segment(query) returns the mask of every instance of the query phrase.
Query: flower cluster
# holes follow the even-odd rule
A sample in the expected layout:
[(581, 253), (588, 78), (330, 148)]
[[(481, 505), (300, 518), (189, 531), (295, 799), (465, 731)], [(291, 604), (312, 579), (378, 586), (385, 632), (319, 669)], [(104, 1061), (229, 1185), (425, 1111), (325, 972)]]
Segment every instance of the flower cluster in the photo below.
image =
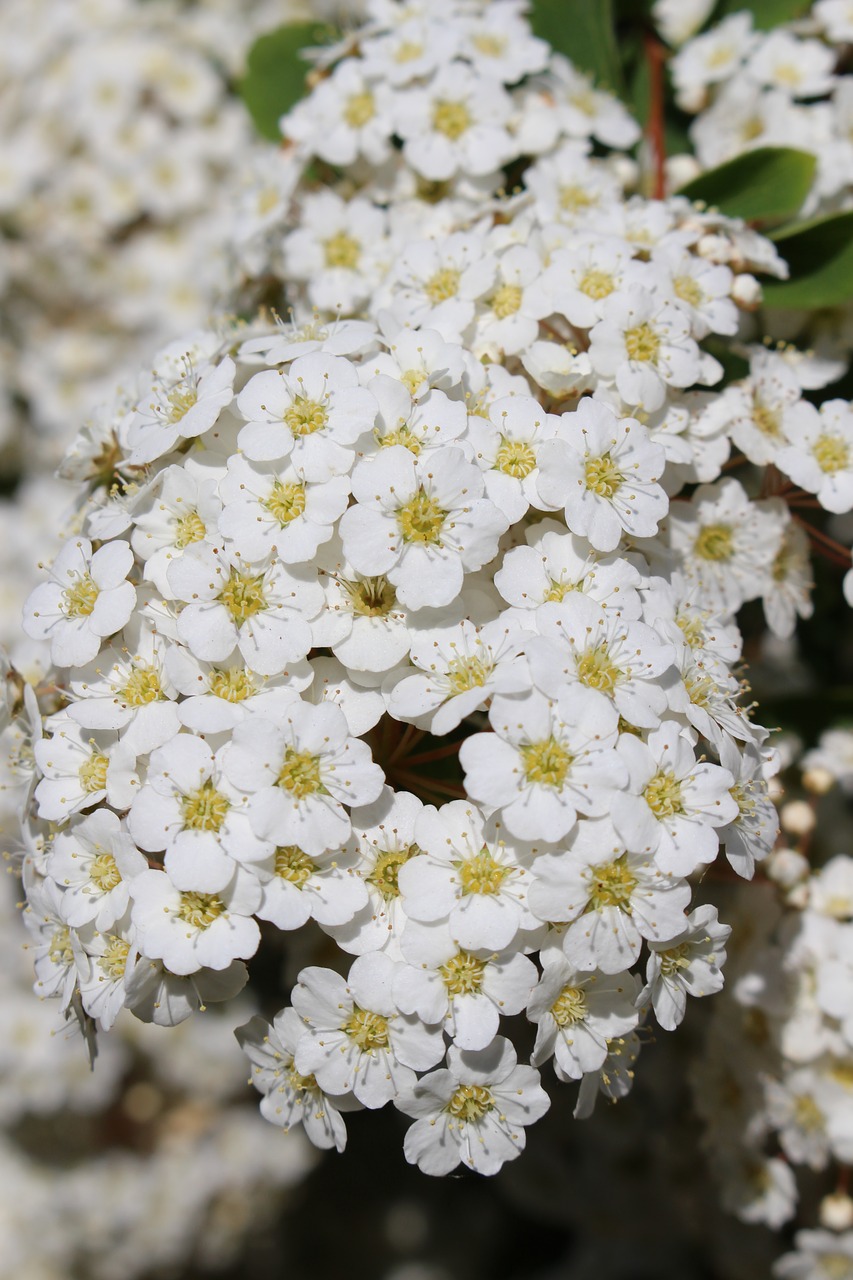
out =
[[(845, 52), (853, 37), (853, 21), (847, 0), (816, 0), (807, 19), (765, 31), (755, 30), (750, 11), (735, 12), (683, 44), (670, 62), (678, 106), (698, 115), (689, 132), (698, 162), (704, 167), (713, 167), (738, 154), (762, 146), (791, 146), (813, 153), (818, 161), (815, 181), (802, 213), (809, 215), (850, 206), (853, 183), (853, 83), (845, 69)], [(670, 39), (676, 34), (662, 26)]]
[(626, 147), (637, 134), (625, 112), (531, 35), (518, 3), (453, 0), (423, 8), (374, 0), (359, 39), (325, 54), (310, 98), (282, 121), (290, 147), (270, 161), (279, 198), (243, 212), (238, 248), (271, 303), (294, 318), (213, 325), (161, 350), (131, 396), (80, 432), (63, 466), (86, 486), (76, 526), (25, 607), (25, 631), (49, 653), (50, 675), (35, 690), (11, 670), (6, 681), (10, 784), (18, 787), (38, 991), (107, 1031), (124, 1009), (164, 1025), (237, 995), (259, 946), (273, 954), (297, 931), (300, 967), (286, 1008), (240, 1029), (267, 1119), (285, 1129), (301, 1124), (317, 1146), (344, 1148), (346, 1111), (392, 1104), (411, 1118), (405, 1157), (432, 1175), (463, 1165), (491, 1174), (524, 1148), (526, 1127), (549, 1107), (538, 1069), (579, 1085), (576, 1116), (630, 1089), (644, 1021), (674, 1031), (693, 998), (720, 990), (729, 930), (699, 886), (721, 851), (745, 879), (772, 848), (778, 823), (767, 789), (776, 761), (742, 696), (739, 608), (760, 598), (771, 628), (786, 637), (810, 610), (809, 536), (792, 507), (853, 510), (851, 408), (836, 400), (817, 408), (802, 395), (831, 380), (826, 363), (793, 350), (752, 349), (749, 377), (727, 386), (708, 340), (723, 348), (761, 297), (758, 276), (787, 270), (771, 243), (743, 224), (688, 203), (624, 194), (636, 168), (623, 157), (594, 155), (592, 141)]
[[(0, 349), (0, 440), (3, 471), (42, 471), (56, 464), (66, 445), (69, 418), (78, 419), (167, 337), (203, 320), (229, 280), (224, 260), (218, 252), (228, 219), (214, 197), (224, 184), (236, 184), (252, 145), (252, 131), (232, 87), (254, 33), (305, 13), (294, 0), (265, 0), (242, 12), (218, 0), (13, 0), (4, 7), (4, 37), (0, 54), (0, 243), (2, 247)], [(24, 439), (35, 430), (42, 434), (39, 447), (28, 447)]]
[(832, 790), (836, 781), (843, 782), (843, 764), (835, 749), (852, 744), (849, 729), (826, 733), (818, 748), (801, 757), (799, 775), (790, 759), (783, 777), (792, 781), (786, 794), (777, 783), (776, 798), (781, 807), (782, 841), (764, 865), (769, 879), (731, 903), (734, 947), (730, 947), (727, 993), (713, 1008), (705, 1049), (693, 1072), (696, 1104), (706, 1124), (705, 1144), (727, 1208), (743, 1220), (776, 1228), (795, 1217), (799, 1195), (797, 1168), (808, 1169), (826, 1194), (818, 1206), (822, 1230), (802, 1230), (796, 1236), (796, 1252), (779, 1259), (773, 1273), (780, 1277), (848, 1275), (853, 1264), (853, 1203), (846, 1192), (845, 1169), (853, 1157), (853, 1017), (853, 865), (844, 818)]

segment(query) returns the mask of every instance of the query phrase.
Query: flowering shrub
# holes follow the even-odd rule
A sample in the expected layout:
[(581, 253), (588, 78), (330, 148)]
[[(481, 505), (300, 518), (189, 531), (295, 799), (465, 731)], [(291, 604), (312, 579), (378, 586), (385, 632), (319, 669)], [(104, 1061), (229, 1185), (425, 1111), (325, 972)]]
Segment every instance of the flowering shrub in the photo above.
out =
[[(770, 631), (784, 640), (812, 610), (811, 541), (847, 554), (799, 510), (853, 508), (853, 415), (846, 400), (809, 400), (835, 370), (809, 353), (750, 341), (762, 280), (787, 277), (777, 247), (748, 224), (687, 199), (630, 194), (638, 129), (622, 106), (532, 33), (518, 3), (449, 0), (424, 10), (373, 0), (362, 32), (320, 55), (311, 94), (281, 121), (286, 147), (270, 160), (269, 182), (239, 209), (232, 246), (244, 269), (239, 298), (292, 314), (221, 320), (160, 350), (134, 392), (81, 431), (63, 466), (83, 487), (77, 527), (26, 604), (24, 630), (50, 654), (51, 674), (34, 689), (10, 669), (5, 687), (38, 992), (107, 1032), (123, 1010), (168, 1026), (241, 991), (260, 947), (273, 955), (296, 930), (302, 968), (273, 1023), (256, 1016), (239, 1030), (267, 1120), (343, 1150), (347, 1111), (393, 1105), (410, 1118), (405, 1157), (431, 1175), (465, 1165), (489, 1175), (523, 1150), (526, 1126), (546, 1113), (552, 1081), (578, 1084), (576, 1116), (629, 1092), (645, 1026), (675, 1031), (689, 1001), (720, 990), (729, 935), (704, 887), (710, 866), (750, 879), (775, 842), (778, 824), (768, 785), (779, 763), (744, 696), (737, 611), (760, 599)], [(750, 361), (744, 378), (725, 374), (735, 339)]]

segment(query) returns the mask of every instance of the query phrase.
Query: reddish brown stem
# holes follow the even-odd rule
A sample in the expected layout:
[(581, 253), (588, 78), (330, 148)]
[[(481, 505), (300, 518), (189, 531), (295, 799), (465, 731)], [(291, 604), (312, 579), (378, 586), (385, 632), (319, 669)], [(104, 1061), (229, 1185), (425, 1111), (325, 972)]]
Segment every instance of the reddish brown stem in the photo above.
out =
[(665, 73), (666, 49), (653, 33), (647, 32), (645, 36), (645, 51), (650, 77), (649, 112), (646, 130), (646, 135), (652, 155), (654, 182), (652, 193), (654, 198), (660, 200), (664, 198), (666, 190), (665, 163), (666, 159), (665, 120)]

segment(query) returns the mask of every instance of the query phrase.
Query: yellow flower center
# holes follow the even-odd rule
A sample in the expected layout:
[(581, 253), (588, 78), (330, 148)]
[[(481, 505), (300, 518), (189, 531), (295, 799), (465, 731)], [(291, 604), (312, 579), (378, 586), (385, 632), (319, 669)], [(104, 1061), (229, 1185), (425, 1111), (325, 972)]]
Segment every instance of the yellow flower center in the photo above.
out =
[(306, 498), (304, 485), (297, 483), (286, 484), (276, 479), (269, 496), (262, 501), (262, 505), (278, 522), (282, 528), (302, 515), (305, 510)]
[(692, 307), (700, 307), (704, 299), (703, 291), (694, 278), (688, 275), (675, 277), (673, 283), (675, 295)]
[(177, 520), (176, 524), (175, 545), (178, 549), (182, 549), (205, 538), (206, 532), (205, 524), (196, 510), (192, 510)]
[(672, 771), (663, 771), (657, 773), (648, 783), (644, 792), (644, 796), (649, 807), (658, 819), (663, 819), (682, 814), (684, 810), (681, 785)]
[(536, 465), (536, 457), (532, 446), (527, 442), (510, 440), (505, 437), (501, 437), (502, 442), (496, 454), (494, 465), (496, 469), (515, 478), (524, 479), (533, 471)]
[(326, 427), (328, 419), (327, 411), (324, 405), (318, 402), (302, 396), (296, 396), (284, 414), (283, 419), (295, 437), (302, 437), (313, 433)]
[(53, 932), (49, 946), (49, 958), (59, 966), (74, 964), (74, 953), (71, 943), (70, 932), (68, 928), (58, 928)]
[(240, 625), (268, 607), (264, 591), (264, 574), (255, 575), (232, 568), (228, 578), (217, 598), (229, 612), (235, 624)]
[(397, 48), (394, 54), (394, 60), (399, 64), (404, 64), (415, 60), (421, 57), (424, 51), (422, 44), (411, 41), (403, 41)]
[(684, 942), (659, 953), (660, 970), (662, 975), (666, 977), (672, 977), (689, 966), (690, 962), (689, 954), (690, 948), (688, 943)]
[(339, 268), (349, 270), (356, 270), (361, 256), (361, 245), (359, 241), (343, 232), (339, 233), (323, 241), (325, 264), (328, 268)]
[(244, 668), (224, 669), (213, 669), (209, 676), (208, 685), (212, 694), (230, 703), (238, 703), (252, 696), (256, 691), (254, 680), (251, 672)]
[(122, 878), (114, 857), (111, 853), (105, 852), (100, 854), (93, 860), (90, 870), (90, 878), (100, 891), (106, 893), (113, 889), (120, 883)]
[(225, 904), (219, 896), (214, 894), (207, 894), (194, 891), (187, 891), (180, 894), (181, 903), (178, 912), (178, 917), (196, 929), (204, 930), (211, 926), (226, 910)]
[(432, 118), (433, 128), (451, 140), (456, 141), (469, 129), (473, 122), (471, 114), (463, 102), (448, 100), (439, 100), (434, 103)]
[(578, 184), (568, 184), (559, 186), (559, 201), (561, 209), (570, 213), (576, 213), (591, 207), (594, 202), (593, 196), (582, 186)]
[(421, 369), (412, 368), (408, 370), (400, 375), (400, 380), (407, 388), (413, 398), (417, 391), (426, 379), (426, 373)]
[(299, 751), (289, 745), (285, 750), (283, 763), (276, 782), (298, 800), (313, 794), (326, 791), (322, 783), (320, 767), (320, 758), (306, 751)]
[(480, 852), (471, 858), (456, 864), (463, 895), (475, 894), (492, 895), (498, 894), (504, 881), (511, 872), (511, 868), (496, 861), (485, 845)]
[(180, 421), (196, 404), (198, 400), (197, 388), (193, 386), (179, 386), (169, 392), (167, 398), (170, 408), (167, 416), (169, 421), (174, 424)]
[(94, 609), (99, 593), (99, 589), (89, 573), (80, 574), (74, 583), (63, 591), (62, 600), (62, 608), (67, 617), (79, 617), (90, 616)]
[(491, 307), (495, 315), (500, 319), (506, 318), (517, 313), (521, 307), (523, 292), (520, 286), (507, 283), (498, 288), (491, 299)]
[[(825, 1116), (813, 1098), (808, 1095), (800, 1095), (795, 1098), (794, 1109), (795, 1122), (802, 1129), (814, 1132), (822, 1132), (825, 1128)], [(846, 1260), (849, 1268), (853, 1271), (853, 1258), (848, 1257)]]
[(833, 1253), (821, 1254), (819, 1260), (822, 1276), (827, 1280), (853, 1280), (853, 1259), (849, 1254)]
[(821, 434), (812, 447), (813, 454), (821, 470), (827, 474), (832, 474), (845, 469), (849, 466), (849, 451), (848, 446), (841, 436), (829, 434)]
[(705, 629), (702, 617), (698, 615), (691, 615), (679, 614), (676, 618), (676, 622), (681, 631), (688, 646), (692, 648), (701, 647), (704, 642)]
[(563, 1027), (582, 1022), (587, 1016), (587, 1005), (585, 991), (581, 988), (568, 985), (562, 989), (558, 998), (552, 1007), (551, 1012), (558, 1026)]
[(474, 656), (454, 658), (448, 665), (447, 680), (453, 695), (460, 694), (473, 688), (484, 686), (493, 669), (493, 664), (486, 659)]
[(630, 900), (638, 882), (628, 866), (627, 854), (624, 854), (610, 863), (594, 867), (592, 875), (588, 910), (600, 910), (606, 907), (616, 907), (625, 910), (630, 914)]
[(563, 582), (553, 579), (549, 579), (550, 584), (549, 588), (544, 597), (545, 601), (560, 603), (571, 592), (577, 590), (582, 590), (580, 584), (569, 582)]
[(344, 108), (343, 115), (345, 121), (350, 127), (356, 129), (362, 127), (375, 117), (375, 101), (372, 93), (366, 91), (352, 95), (348, 98)]
[(780, 415), (756, 399), (753, 406), (752, 419), (754, 425), (760, 433), (772, 439), (777, 439), (781, 436)]
[(405, 847), (385, 851), (379, 854), (372, 870), (365, 878), (387, 902), (398, 897), (400, 892), (398, 882), (400, 868), (411, 858), (421, 853), (420, 848), (415, 844)]
[(185, 795), (181, 802), (184, 829), (219, 832), (230, 808), (230, 800), (217, 790), (211, 780), (207, 780), (200, 788)]
[(130, 948), (130, 944), (118, 936), (110, 935), (103, 954), (98, 961), (99, 967), (111, 981), (120, 981), (124, 976)]
[(734, 553), (734, 539), (733, 530), (730, 525), (720, 523), (703, 527), (696, 538), (693, 549), (695, 555), (702, 559), (714, 562), (724, 562), (730, 560)]
[(624, 477), (608, 452), (601, 456), (587, 458), (585, 465), (585, 483), (588, 490), (606, 499), (612, 499), (624, 482)]
[(461, 276), (460, 271), (454, 268), (443, 268), (436, 272), (424, 285), (424, 291), (432, 303), (436, 304), (456, 296), (459, 287)]
[(589, 687), (608, 693), (612, 691), (625, 673), (612, 662), (606, 645), (602, 644), (584, 652), (580, 657), (577, 664), (577, 671), (580, 681)]
[(367, 617), (383, 617), (389, 615), (396, 603), (395, 589), (383, 575), (352, 581), (342, 581), (342, 586), (350, 600), (353, 612), (356, 616)]
[(122, 700), (131, 706), (139, 707), (150, 703), (160, 698), (162, 691), (158, 672), (151, 666), (140, 664), (132, 669), (124, 686), (121, 691)]
[(452, 996), (478, 993), (481, 989), (487, 962), (461, 950), (457, 955), (453, 957), (440, 967), (439, 971), (448, 993)]
[(409, 543), (440, 544), (442, 531), (448, 513), (437, 504), (421, 487), (413, 498), (397, 511), (397, 520), (404, 541)]
[(501, 57), (505, 52), (507, 45), (506, 37), (486, 32), (473, 36), (472, 43), (481, 54), (490, 57)]
[(625, 345), (629, 359), (640, 362), (656, 363), (660, 349), (660, 339), (649, 323), (645, 322), (625, 332)]
[(579, 284), (580, 291), (594, 300), (600, 300), (610, 295), (615, 290), (615, 282), (613, 277), (610, 273), (597, 269), (591, 269), (584, 275)]
[(389, 1048), (388, 1021), (383, 1016), (360, 1008), (356, 1005), (350, 1017), (343, 1025), (342, 1029), (363, 1053), (372, 1053), (376, 1050)]
[(494, 1108), (495, 1102), (492, 1094), (487, 1087), (476, 1085), (461, 1085), (455, 1091), (445, 1109), (459, 1121), (464, 1123), (475, 1122), (479, 1120)]
[(78, 775), (81, 786), (87, 794), (94, 793), (105, 789), (109, 762), (108, 758), (105, 754), (94, 753), (80, 766)]
[(302, 849), (294, 845), (276, 847), (274, 859), (274, 867), (276, 875), (289, 882), (295, 884), (300, 890), (318, 868)]
[(422, 446), (421, 440), (413, 433), (407, 425), (403, 424), (397, 428), (383, 435), (378, 429), (374, 429), (374, 437), (379, 445), (384, 448), (399, 445), (406, 448), (415, 456), (419, 456)]
[(520, 753), (526, 781), (531, 783), (563, 788), (573, 758), (562, 744), (552, 737), (546, 740), (529, 744), (520, 748)]

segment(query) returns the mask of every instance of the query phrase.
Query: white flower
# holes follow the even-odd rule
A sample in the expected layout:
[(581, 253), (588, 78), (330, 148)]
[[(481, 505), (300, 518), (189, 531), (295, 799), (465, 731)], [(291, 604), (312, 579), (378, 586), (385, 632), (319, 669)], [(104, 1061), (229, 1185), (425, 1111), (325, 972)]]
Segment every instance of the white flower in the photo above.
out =
[(257, 1015), (234, 1031), (237, 1039), (252, 1065), (251, 1082), (262, 1095), (260, 1110), (263, 1117), (287, 1132), (296, 1124), (302, 1124), (306, 1134), (313, 1144), (322, 1149), (336, 1148), (341, 1153), (346, 1147), (346, 1128), (339, 1109), (352, 1109), (353, 1103), (349, 1098), (331, 1097), (323, 1093), (313, 1077), (300, 1074), (294, 1066), (294, 1053), (304, 1025), (295, 1009), (287, 1008), (277, 1013), (271, 1025)]
[(526, 647), (532, 680), (537, 689), (553, 698), (559, 697), (560, 689), (580, 684), (602, 704), (609, 703), (629, 725), (649, 729), (656, 728), (667, 706), (667, 674), (675, 659), (675, 649), (662, 641), (657, 632), (643, 622), (623, 618), (617, 608), (608, 610), (583, 593), (572, 593), (561, 602), (546, 602), (537, 610), (536, 621), (540, 636), (529, 640)]
[(55, 836), (46, 864), (46, 871), (63, 889), (62, 912), (67, 923), (75, 928), (90, 922), (100, 931), (108, 929), (126, 912), (129, 899), (128, 880), (148, 866), (145, 858), (139, 853), (117, 815), (108, 810), (99, 809), (87, 817), (75, 819)]
[(287, 458), (306, 480), (322, 482), (331, 478), (348, 474), (353, 464), (355, 443), (363, 433), (372, 428), (377, 410), (376, 402), (370, 392), (359, 386), (357, 372), (349, 360), (319, 352), (296, 359), (286, 373), (272, 370), (259, 373), (249, 380), (237, 399), (237, 407), (248, 424), (239, 432), (238, 443), (245, 457), (254, 462), (274, 461)]
[(690, 333), (690, 318), (683, 308), (659, 299), (654, 293), (635, 285), (611, 295), (603, 304), (603, 318), (591, 329), (589, 356), (593, 369), (604, 377), (614, 380), (621, 396), (628, 403), (652, 412), (664, 403), (667, 386), (685, 388), (700, 380), (701, 367), (700, 352)]
[(558, 841), (572, 829), (579, 813), (593, 816), (603, 814), (611, 805), (614, 792), (627, 784), (627, 770), (614, 750), (618, 713), (606, 707), (593, 691), (582, 688), (564, 688), (554, 702), (535, 691), (522, 698), (494, 698), (488, 715), (494, 732), (475, 734), (465, 740), (459, 754), (469, 795), (491, 811), (499, 811), (510, 833), (520, 839)]
[(271, 859), (255, 868), (263, 889), (262, 900), (255, 912), (260, 919), (269, 920), (283, 931), (298, 929), (313, 917), (322, 927), (343, 925), (350, 921), (368, 901), (367, 889), (357, 872), (359, 860), (357, 851), (352, 846), (314, 854), (310, 858), (297, 844), (276, 847)]
[(531, 1060), (536, 1066), (555, 1055), (557, 1068), (567, 1079), (579, 1079), (585, 1074), (597, 1070), (607, 1058), (609, 1040), (625, 1035), (637, 1025), (639, 1016), (634, 1006), (639, 985), (635, 976), (625, 973), (610, 976), (597, 972), (577, 972), (564, 956), (554, 955), (545, 962), (543, 974), (528, 1003), (528, 1018), (537, 1024), (536, 1042)]
[(198, 369), (194, 368), (190, 357), (185, 357), (186, 373), (175, 380), (167, 377), (155, 378), (146, 394), (151, 400), (143, 399), (137, 406), (128, 428), (128, 440), (131, 450), (128, 460), (132, 466), (144, 465), (170, 452), (179, 440), (195, 438), (210, 429), (233, 399), (233, 386), (236, 370), (233, 360), (226, 355), (219, 364), (204, 364)]
[(398, 885), (407, 917), (427, 923), (446, 921), (451, 938), (465, 950), (485, 949), (498, 951), (510, 945), (520, 929), (534, 928), (537, 923), (526, 902), (533, 850), (504, 837), (501, 822), (486, 820), (472, 804), (461, 800), (443, 805), (440, 810), (428, 805), (415, 821), (415, 839), (420, 854), (409, 858), (398, 871)]
[(531, 910), (541, 921), (569, 924), (561, 939), (564, 954), (574, 968), (583, 970), (600, 969), (607, 974), (617, 974), (630, 967), (639, 955), (643, 939), (659, 941), (683, 930), (685, 908), (691, 899), (688, 883), (662, 871), (648, 853), (627, 851), (608, 818), (582, 822), (567, 848), (558, 853), (542, 855), (534, 864), (528, 896)]
[(638, 998), (641, 1003), (651, 999), (656, 1019), (664, 1029), (674, 1030), (684, 1017), (688, 995), (698, 998), (722, 990), (724, 978), (721, 971), (726, 959), (725, 944), (731, 932), (730, 927), (719, 922), (716, 909), (710, 905), (703, 905), (691, 912), (683, 931), (667, 940), (650, 940), (646, 970), (646, 986)]
[(830, 92), (834, 83), (833, 71), (836, 60), (836, 53), (820, 41), (799, 39), (787, 30), (775, 30), (765, 34), (752, 52), (744, 68), (745, 75), (766, 87), (777, 88), (794, 98), (811, 98)]
[(131, 745), (140, 754), (146, 754), (167, 741), (177, 733), (180, 726), (175, 690), (165, 669), (168, 646), (166, 641), (144, 624), (130, 627), (103, 652), (84, 667), (75, 670), (69, 682), (72, 695), (77, 698), (68, 707), (69, 717), (85, 729), (114, 729), (122, 731), (124, 743)]
[(440, 1026), (429, 1027), (400, 1013), (391, 994), (396, 963), (381, 952), (356, 958), (346, 979), (327, 969), (313, 967), (302, 970), (291, 1000), (306, 1027), (297, 1044), (294, 1056), (296, 1069), (302, 1074), (313, 1074), (320, 1088), (333, 1094), (352, 1093), (367, 1108), (380, 1108), (415, 1081), (415, 1072), (433, 1067), (445, 1051)]
[(358, 955), (371, 951), (388, 950), (395, 959), (399, 958), (400, 937), (407, 920), (402, 901), (399, 879), (400, 869), (421, 851), (415, 840), (415, 824), (424, 806), (421, 800), (411, 793), (384, 787), (379, 799), (372, 804), (354, 809), (352, 814), (353, 838), (357, 843), (359, 876), (367, 894), (367, 903), (348, 923), (326, 929), (345, 951)]
[[(302, 204), (302, 222), (284, 240), (285, 271), (292, 280), (306, 281), (310, 304), (329, 312), (353, 313), (368, 299), (382, 275), (383, 256), (387, 251), (387, 214), (373, 203), (357, 198), (348, 202), (331, 189), (305, 195)], [(302, 356), (303, 352), (295, 350), (291, 342), (270, 349), (270, 362)], [(350, 354), (350, 344), (347, 340), (345, 352), (338, 350), (339, 344), (313, 343), (314, 349), (326, 350), (332, 355)]]
[(353, 59), (339, 63), (329, 78), (320, 82), (311, 96), (296, 105), (282, 120), (283, 133), (303, 149), (336, 166), (350, 165), (361, 155), (370, 165), (380, 165), (390, 152), (390, 136), (394, 131), (395, 100), (389, 85), (376, 80), (368, 81), (357, 63)]
[(738, 817), (738, 805), (730, 793), (735, 783), (730, 772), (715, 765), (697, 761), (692, 745), (676, 722), (665, 722), (648, 735), (646, 742), (628, 734), (623, 734), (617, 747), (629, 770), (629, 789), (614, 799), (612, 810), (614, 826), (630, 846), (649, 850), (661, 870), (687, 876), (702, 864), (714, 861), (719, 845), (718, 828), (726, 826)]
[(104, 638), (118, 632), (128, 621), (136, 603), (136, 589), (127, 579), (133, 563), (132, 551), (127, 543), (119, 540), (107, 543), (93, 553), (92, 545), (87, 538), (73, 538), (66, 542), (50, 568), (49, 581), (37, 586), (25, 603), (24, 628), (33, 639), (50, 641), (51, 661), (58, 667), (81, 666), (97, 656)]
[(417, 1015), (428, 1024), (443, 1020), (446, 1031), (460, 1049), (484, 1049), (491, 1043), (497, 1033), (501, 1015), (509, 1016), (521, 1012), (538, 977), (536, 968), (527, 957), (512, 949), (502, 952), (485, 950), (471, 951), (458, 947), (444, 926), (422, 926), (409, 921), (403, 937), (402, 950), (408, 964), (398, 969), (394, 982), (394, 998), (402, 1012)]
[(727, 478), (714, 485), (702, 485), (694, 493), (689, 503), (672, 504), (668, 520), (670, 545), (680, 558), (682, 574), (700, 589), (704, 605), (715, 611), (734, 613), (745, 602), (762, 594), (781, 540), (783, 519), (770, 509), (751, 502), (737, 480)]
[(350, 835), (350, 818), (343, 805), (364, 805), (378, 798), (383, 782), (382, 770), (372, 762), (369, 746), (351, 737), (345, 717), (338, 707), (325, 702), (318, 706), (296, 701), (287, 708), (278, 724), (255, 715), (237, 725), (224, 753), (223, 770), (233, 785), (251, 794), (247, 810), (254, 831), (262, 839), (270, 839), (280, 846), (296, 845), (310, 857), (342, 846)]
[(171, 644), (166, 652), (166, 669), (171, 682), (181, 696), (176, 709), (182, 725), (200, 734), (228, 731), (250, 714), (257, 712), (274, 719), (296, 696), (310, 685), (313, 679), (313, 671), (306, 659), (298, 660), (281, 671), (265, 676), (250, 669), (239, 652), (216, 663), (202, 662), (181, 645)]
[(666, 457), (660, 446), (650, 442), (647, 431), (633, 418), (618, 419), (605, 405), (584, 398), (574, 413), (562, 415), (560, 438), (546, 442), (539, 450), (539, 474), (535, 484), (541, 503), (551, 509), (563, 507), (568, 529), (587, 538), (598, 551), (614, 551), (624, 530), (633, 537), (653, 536), (669, 505), (663, 489), (656, 483), (663, 471)]
[(465, 433), (467, 424), (466, 408), (462, 402), (452, 400), (441, 391), (429, 390), (419, 398), (414, 400), (408, 387), (398, 379), (380, 373), (369, 380), (368, 388), (378, 404), (377, 420), (373, 433), (376, 444), (380, 449), (396, 445), (403, 445), (416, 457), (427, 451), (442, 448)]
[(139, 783), (135, 770), (136, 755), (132, 748), (120, 740), (114, 732), (101, 731), (85, 739), (80, 728), (63, 712), (51, 718), (48, 727), (52, 735), (34, 742), (33, 749), (37, 766), (43, 776), (35, 791), (39, 816), (51, 822), (62, 822), (73, 813), (96, 805), (105, 800), (119, 810), (128, 809)]
[(246, 812), (247, 797), (229, 783), (222, 771), (223, 747), (215, 754), (203, 739), (180, 732), (170, 742), (151, 753), (146, 783), (137, 792), (128, 817), (128, 829), (139, 846), (150, 852), (164, 851), (164, 869), (177, 889), (217, 894), (230, 883), (237, 865), (257, 863), (270, 855), (272, 845), (254, 836)]
[(773, 1274), (780, 1280), (834, 1280), (849, 1280), (853, 1275), (853, 1232), (837, 1233), (824, 1230), (800, 1230), (794, 1238), (795, 1252), (785, 1254), (773, 1265)]
[(554, 520), (544, 519), (524, 532), (529, 546), (514, 547), (505, 554), (502, 564), (493, 581), (506, 602), (518, 610), (532, 611), (549, 601), (559, 602), (577, 592), (586, 594), (603, 608), (617, 608), (624, 619), (640, 616), (640, 597), (635, 589), (642, 581), (635, 568), (625, 558), (592, 551), (586, 541), (572, 534)]
[(449, 1048), (446, 1068), (431, 1073), (394, 1100), (399, 1109), (417, 1120), (407, 1132), (404, 1147), (406, 1159), (425, 1173), (437, 1176), (445, 1175), (461, 1163), (487, 1176), (496, 1173), (504, 1163), (519, 1156), (525, 1145), (525, 1126), (538, 1120), (550, 1106), (550, 1099), (541, 1087), (538, 1073), (531, 1066), (518, 1066), (516, 1052), (509, 1040), (498, 1036), (488, 1048), (477, 1051)]
[(515, 244), (497, 258), (495, 283), (490, 293), (482, 302), (478, 313), (473, 345), (474, 352), (481, 357), (487, 355), (495, 359), (520, 353), (532, 344), (539, 335), (539, 319), (552, 309), (535, 286), (543, 270), (540, 255), (526, 245)]
[(818, 501), (826, 510), (837, 513), (848, 512), (853, 506), (853, 411), (847, 401), (833, 400), (822, 403), (819, 413), (812, 409), (808, 417), (801, 415), (789, 431), (790, 444), (784, 445), (777, 451), (775, 463), (799, 486), (817, 495)]
[(521, 520), (530, 505), (538, 506), (538, 460), (544, 442), (554, 439), (561, 431), (562, 420), (555, 415), (544, 413), (536, 401), (523, 397), (506, 397), (495, 401), (489, 406), (488, 419), (472, 415), (469, 422), (468, 438), (478, 464), (484, 472), (487, 495), (512, 523)]
[(135, 506), (131, 544), (136, 555), (144, 562), (143, 579), (154, 583), (158, 590), (166, 596), (170, 594), (167, 576), (168, 566), (183, 554), (188, 546), (215, 537), (221, 506), (217, 481), (206, 474), (190, 455), (182, 466), (175, 465), (166, 468), (147, 489), (144, 500)]
[(313, 562), (318, 546), (332, 537), (335, 523), (346, 508), (349, 494), (349, 483), (346, 477), (333, 477), (321, 483), (306, 481), (294, 466), (275, 467), (262, 463), (252, 463), (238, 455), (229, 460), (227, 476), (219, 486), (224, 506), (218, 522), (219, 530), (231, 547), (248, 560), (261, 560), (273, 553), (286, 565)]
[(228, 659), (238, 647), (248, 667), (262, 675), (277, 675), (289, 664), (306, 656), (312, 645), (310, 621), (319, 611), (323, 600), (315, 571), (298, 565), (286, 568), (276, 561), (247, 562), (225, 550), (204, 543), (193, 546), (169, 567), (168, 578), (172, 596), (186, 602), (178, 617), (177, 634), (197, 659), (217, 663)]
[(410, 608), (435, 607), (450, 604), (461, 592), (465, 572), (480, 569), (497, 551), (498, 540), (509, 524), (504, 516), (484, 495), (483, 475), (455, 445), (419, 460), (402, 446), (391, 446), (378, 457), (359, 464), (352, 476), (353, 494), (357, 502), (341, 516), (340, 532), (346, 557), (360, 574), (386, 576), (396, 589), (397, 598)]
[(410, 650), (410, 661), (425, 674), (408, 674), (406, 670), (385, 692), (387, 708), (393, 718), (426, 725), (431, 733), (439, 736), (448, 733), (495, 694), (522, 693), (530, 685), (527, 664), (521, 655), (528, 635), (512, 622), (498, 619), (479, 628), (465, 619), (456, 626), (424, 631), (414, 636)]
[(455, 61), (442, 67), (426, 87), (409, 89), (400, 95), (395, 107), (394, 129), (404, 140), (404, 157), (416, 172), (435, 182), (451, 178), (460, 171), (477, 175), (492, 173), (508, 161), (513, 153), (513, 145), (506, 128), (512, 109), (511, 99), (497, 81), (480, 75), (465, 64)]
[(261, 892), (257, 879), (239, 870), (230, 883), (217, 893), (178, 890), (164, 872), (148, 869), (134, 877), (130, 885), (132, 901), (132, 923), (138, 932), (139, 946), (144, 955), (153, 960), (162, 960), (165, 967), (178, 977), (193, 974), (203, 968), (226, 971), (235, 959), (247, 959), (255, 953), (260, 941), (260, 932), (252, 914), (259, 902)]

